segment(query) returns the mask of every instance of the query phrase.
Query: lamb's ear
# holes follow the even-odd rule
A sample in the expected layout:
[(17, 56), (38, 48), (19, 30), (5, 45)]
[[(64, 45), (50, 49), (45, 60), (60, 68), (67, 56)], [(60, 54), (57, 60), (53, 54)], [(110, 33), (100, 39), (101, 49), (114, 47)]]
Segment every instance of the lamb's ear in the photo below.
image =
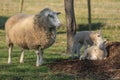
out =
[(104, 42), (107, 42), (107, 39), (104, 39)]
[(61, 14), (61, 12), (56, 12), (57, 15)]
[(98, 34), (99, 33), (102, 37), (102, 30), (99, 30)]

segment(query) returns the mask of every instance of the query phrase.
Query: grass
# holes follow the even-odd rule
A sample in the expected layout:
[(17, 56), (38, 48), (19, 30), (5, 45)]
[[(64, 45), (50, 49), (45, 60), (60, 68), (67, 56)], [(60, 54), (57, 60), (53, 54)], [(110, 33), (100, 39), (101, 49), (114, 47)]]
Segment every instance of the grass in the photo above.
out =
[[(96, 80), (93, 78), (84, 78), (84, 79), (79, 76), (75, 75), (67, 74), (64, 72), (52, 72), (46, 65), (53, 62), (57, 61), (59, 59), (64, 59), (69, 58), (69, 54), (66, 54), (66, 25), (64, 7), (64, 0), (33, 0), (23, 0), (25, 1), (24, 4), (23, 13), (33, 14), (38, 12), (45, 7), (49, 7), (56, 11), (60, 11), (62, 14), (59, 16), (63, 26), (58, 30), (57, 39), (54, 45), (49, 48), (45, 50), (44, 55), (44, 65), (43, 65), (39, 67), (35, 67), (36, 57), (34, 51), (25, 51), (25, 60), (24, 64), (19, 64), (20, 51), (18, 47), (16, 45), (13, 51), (12, 60), (12, 64), (10, 65), (7, 64), (7, 61), (8, 53), (5, 41), (5, 37), (4, 24), (8, 17), (18, 12), (19, 4), (19, 0), (6, 0), (2, 1), (2, 0), (0, 2), (0, 80)], [(108, 39), (111, 41), (120, 41), (120, 20), (119, 16), (120, 10), (119, 4), (120, 6), (120, 1), (118, 0), (92, 0), (91, 4), (92, 10), (92, 30), (98, 30), (101, 26), (104, 38)], [(87, 13), (87, 0), (74, 0), (76, 20), (77, 26), (77, 30), (80, 31), (84, 30), (88, 30)]]

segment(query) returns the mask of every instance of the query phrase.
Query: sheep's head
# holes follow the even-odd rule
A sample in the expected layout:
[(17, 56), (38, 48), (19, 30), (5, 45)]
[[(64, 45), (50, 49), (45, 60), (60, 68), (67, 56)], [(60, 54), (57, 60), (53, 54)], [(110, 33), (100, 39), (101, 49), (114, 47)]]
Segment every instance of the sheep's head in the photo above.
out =
[(42, 13), (47, 20), (47, 23), (48, 21), (51, 26), (48, 27), (53, 27), (53, 26), (57, 28), (59, 28), (61, 25), (61, 23), (58, 17), (58, 14), (59, 16), (60, 12), (55, 12), (48, 8), (43, 9), (40, 13), (41, 15)]
[(106, 40), (103, 39), (101, 33), (99, 32), (93, 32), (90, 36), (90, 37), (92, 40), (94, 45), (96, 45), (100, 47), (101, 48), (105, 48), (105, 46)]
[(60, 20), (59, 20), (57, 15), (61, 13), (58, 12), (53, 12), (48, 14), (48, 18), (51, 23), (52, 26), (56, 26), (56, 28), (60, 27), (61, 25), (61, 24)]
[(100, 33), (98, 32), (92, 32), (90, 35), (90, 37), (94, 44), (97, 44), (97, 41), (101, 41), (102, 39), (102, 37)]

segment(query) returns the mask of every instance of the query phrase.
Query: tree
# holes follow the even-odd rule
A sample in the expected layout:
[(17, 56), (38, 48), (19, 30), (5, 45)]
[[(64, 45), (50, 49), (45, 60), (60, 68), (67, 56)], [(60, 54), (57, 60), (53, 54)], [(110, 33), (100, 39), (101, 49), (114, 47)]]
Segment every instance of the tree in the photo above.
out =
[(65, 10), (66, 16), (66, 20), (67, 34), (67, 53), (71, 53), (71, 49), (73, 44), (73, 38), (76, 32), (76, 23), (74, 13), (74, 0), (64, 0)]

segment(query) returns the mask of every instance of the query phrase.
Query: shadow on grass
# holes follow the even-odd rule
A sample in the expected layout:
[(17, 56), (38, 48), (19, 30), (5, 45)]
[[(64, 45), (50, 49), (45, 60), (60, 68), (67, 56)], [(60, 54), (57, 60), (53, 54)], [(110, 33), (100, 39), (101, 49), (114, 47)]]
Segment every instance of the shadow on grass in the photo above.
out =
[(57, 34), (64, 34), (68, 32), (65, 31), (61, 31), (57, 32)]
[[(98, 30), (104, 26), (106, 24), (104, 23), (93, 23), (92, 22), (91, 27), (92, 25), (91, 30)], [(87, 24), (78, 24), (78, 29), (76, 30), (81, 31), (89, 30), (89, 25)]]
[[(101, 22), (97, 23), (93, 23), (92, 22), (91, 27), (92, 25), (91, 30), (95, 31), (93, 30), (98, 30), (104, 26), (105, 26), (105, 23), (99, 23)], [(77, 31), (85, 31), (89, 30), (89, 25), (87, 24), (77, 24)], [(65, 34), (66, 32), (66, 30), (61, 31), (57, 32), (57, 34)], [(65, 26), (65, 28), (66, 28), (66, 27)]]
[(5, 23), (8, 18), (9, 17), (4, 16), (0, 16), (0, 29), (4, 29)]

